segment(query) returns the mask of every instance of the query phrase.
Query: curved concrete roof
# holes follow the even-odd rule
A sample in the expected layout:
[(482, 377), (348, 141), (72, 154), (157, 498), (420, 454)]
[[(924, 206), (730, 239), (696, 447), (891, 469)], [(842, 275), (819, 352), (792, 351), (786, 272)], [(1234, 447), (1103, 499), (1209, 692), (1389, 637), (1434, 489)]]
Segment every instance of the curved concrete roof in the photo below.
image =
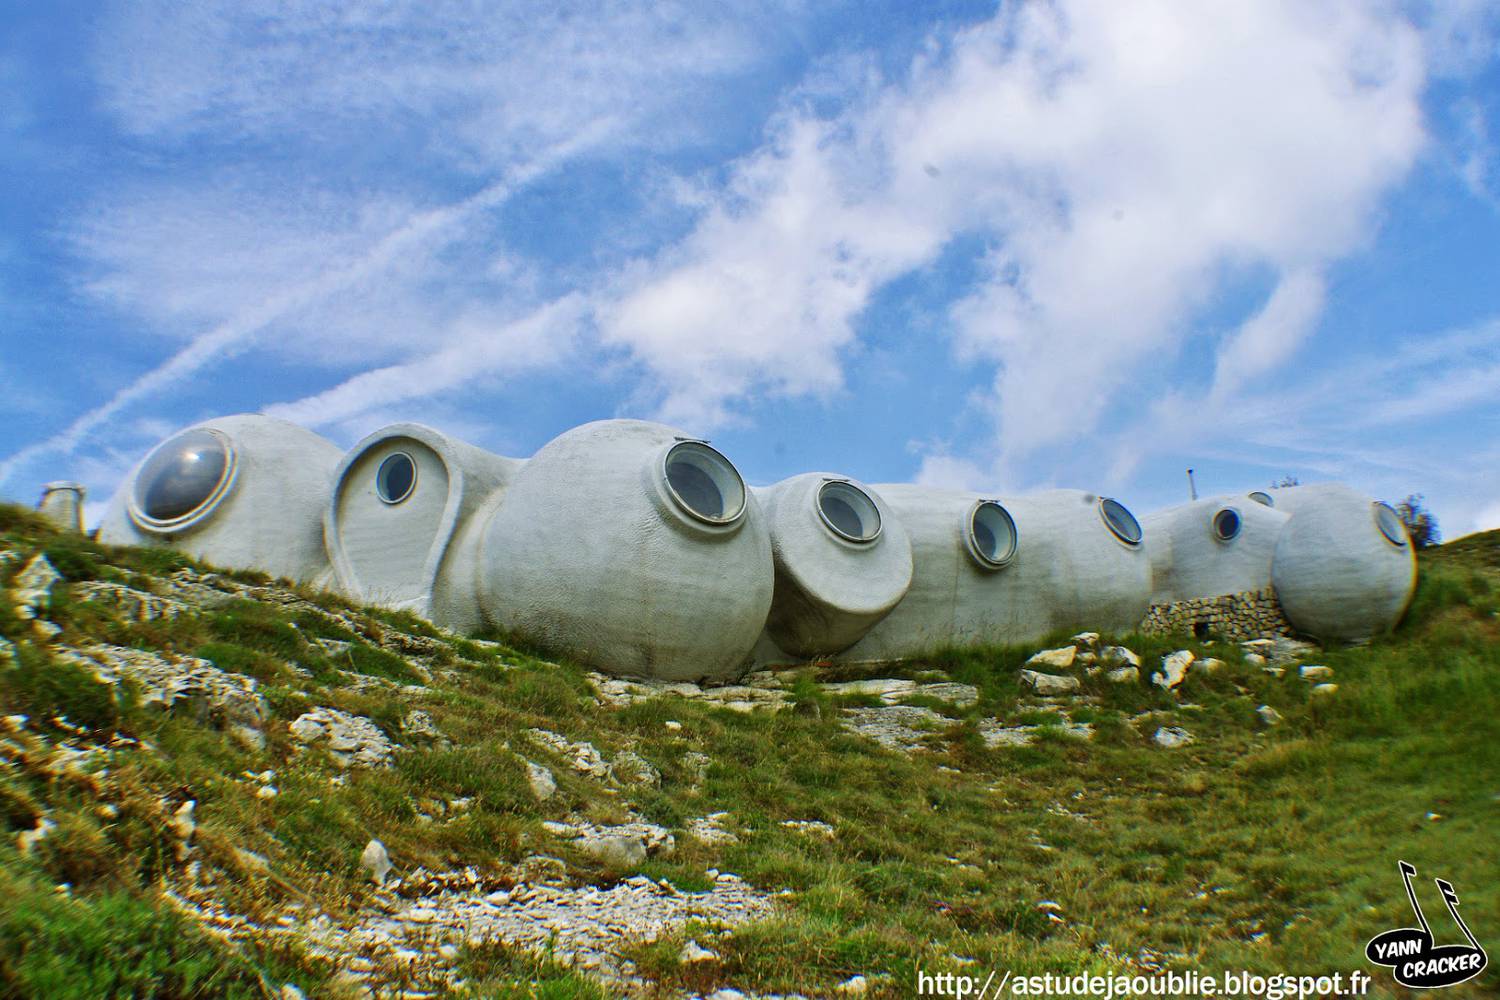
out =
[(234, 459), (230, 482), (208, 509), (173, 531), (151, 530), (131, 515), (131, 500), (139, 473), (151, 456), (146, 456), (123, 481), (100, 524), (99, 539), (107, 544), (165, 544), (216, 566), (259, 571), (304, 582), (326, 580), (330, 567), (323, 542), (323, 513), (331, 490), (333, 469), (339, 464), (340, 450), (326, 439), (290, 422), (253, 413), (217, 418), (197, 424), (178, 433), (207, 428), (223, 435), (233, 447)]
[[(346, 454), (335, 473), (335, 485), (325, 511), (324, 536), (340, 589), (357, 600), (410, 610), (451, 627), (474, 629), (481, 624), (477, 595), (476, 565), (471, 550), (451, 544), (478, 508), (504, 487), (522, 463), (481, 449), (418, 423), (397, 423), (367, 435)], [(381, 498), (377, 482), (382, 463), (402, 455), (412, 462), (413, 480), (410, 491), (396, 502)]]
[[(1272, 585), (1272, 563), (1276, 545), (1290, 515), (1242, 495), (1205, 498), (1155, 512), (1142, 519), (1145, 536), (1144, 543), (1150, 558), (1152, 573), (1152, 603), (1171, 603), (1265, 589)], [(1238, 522), (1238, 533), (1232, 538), (1223, 538), (1215, 531), (1215, 519), (1225, 510), (1232, 511)]]
[[(912, 545), (900, 518), (875, 490), (848, 478), (826, 473), (808, 473), (753, 491), (763, 507), (769, 527), (776, 575), (774, 597), (766, 628), (769, 637), (782, 651), (804, 659), (840, 652), (857, 641), (904, 597), (913, 575)], [(845, 536), (819, 512), (820, 492), (827, 486), (843, 483), (869, 498), (878, 514), (878, 535), (862, 542)]]
[(1409, 541), (1395, 545), (1379, 530), (1377, 502), (1341, 484), (1316, 484), (1276, 490), (1276, 508), (1291, 515), (1276, 545), (1271, 577), (1284, 612), (1294, 628), (1323, 639), (1361, 639), (1383, 632), (1397, 623), (1411, 601), (1416, 579), (1415, 557)]
[(665, 477), (665, 459), (674, 446), (689, 438), (669, 427), (635, 420), (609, 420), (582, 425), (551, 441), (519, 470), (483, 532), (479, 564), (482, 605), (492, 623), (615, 674), (677, 680), (733, 677), (744, 667), (768, 616), (773, 594), (773, 560), (765, 518), (757, 500), (730, 469), (729, 484), (739, 482), (744, 504), (727, 503), (725, 514), (740, 510), (738, 517), (719, 524), (692, 515), (679, 503)]

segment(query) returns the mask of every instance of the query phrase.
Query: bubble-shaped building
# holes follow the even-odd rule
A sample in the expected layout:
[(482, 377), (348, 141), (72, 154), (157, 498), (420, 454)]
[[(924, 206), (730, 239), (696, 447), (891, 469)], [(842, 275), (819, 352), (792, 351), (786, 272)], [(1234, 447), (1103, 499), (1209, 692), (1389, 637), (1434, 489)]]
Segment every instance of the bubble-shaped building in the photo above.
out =
[[(392, 424), (365, 437), (346, 453), (309, 430), (266, 416), (239, 414), (180, 430), (152, 451), (124, 480), (98, 530), (108, 544), (168, 544), (207, 562), (336, 588), (356, 600), (413, 611), (458, 632), (496, 627), (614, 674), (670, 680), (728, 680), (754, 665), (901, 659), (946, 646), (1032, 643), (1058, 631), (1232, 629), (1232, 635), (1295, 631), (1326, 639), (1360, 639), (1393, 627), (1411, 599), (1416, 571), (1411, 543), (1394, 509), (1334, 483), (1196, 500), (1137, 519), (1120, 500), (1071, 489), (1004, 497), (906, 484), (870, 486), (839, 473), (807, 473), (752, 490), (729, 458), (705, 441), (655, 422), (605, 419), (566, 431), (525, 460), (502, 457), (419, 424)], [(43, 503), (61, 523), (75, 524), (79, 487), (55, 483)]]
[(247, 414), (212, 419), (178, 432), (154, 449), (126, 476), (101, 522), (98, 537), (104, 543), (122, 545), (169, 545), (203, 561), (228, 568), (254, 570), (302, 582), (330, 583), (332, 573), (324, 544), (323, 518), (333, 472), (342, 455), (337, 445), (293, 423), (260, 415)]

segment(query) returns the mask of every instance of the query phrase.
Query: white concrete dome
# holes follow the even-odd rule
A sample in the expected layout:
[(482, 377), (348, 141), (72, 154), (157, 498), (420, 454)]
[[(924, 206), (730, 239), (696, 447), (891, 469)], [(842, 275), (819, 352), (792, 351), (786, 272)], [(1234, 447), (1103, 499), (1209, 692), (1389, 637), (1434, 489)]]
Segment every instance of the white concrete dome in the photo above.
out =
[(1296, 629), (1322, 639), (1362, 639), (1392, 629), (1406, 610), (1415, 588), (1416, 566), (1412, 545), (1393, 510), (1343, 485), (1329, 483), (1281, 489), (1274, 493), (1277, 509), (1291, 514), (1276, 546), (1271, 577), (1285, 615)]
[(327, 578), (329, 565), (323, 542), (323, 517), (340, 451), (333, 443), (293, 423), (252, 414), (216, 418), (183, 430), (160, 444), (126, 477), (101, 522), (98, 538), (107, 544), (166, 544), (201, 560), (222, 567), (260, 571), (309, 583)]
[(476, 563), (472, 553), (478, 538), (467, 544), (455, 543), (477, 511), (503, 489), (521, 463), (483, 450), (420, 424), (402, 423), (382, 428), (357, 443), (338, 465), (333, 492), (325, 512), (325, 538), (339, 588), (350, 597), (373, 604), (409, 610), (451, 627), (470, 630), (482, 624), (478, 601)]
[(1053, 490), (1034, 494), (1001, 498), (1015, 519), (1023, 542), (1005, 582), (1005, 643), (1034, 642), (1053, 632), (1082, 630), (1117, 631), (1137, 628), (1149, 608), (1151, 568), (1142, 526), (1121, 501), (1075, 490)]
[(808, 473), (753, 492), (764, 510), (769, 528), (775, 568), (775, 591), (765, 631), (778, 648), (794, 658), (805, 659), (838, 653), (856, 642), (903, 598), (911, 582), (913, 571), (912, 545), (903, 524), (878, 493), (857, 481), (827, 473)]
[(708, 445), (662, 425), (632, 420), (609, 420), (582, 425), (551, 441), (519, 470), (483, 530), (478, 558), (481, 603), (490, 622), (615, 674), (675, 680), (733, 677), (744, 668), (771, 609), (774, 571), (769, 534), (763, 512), (730, 461)]
[(1152, 603), (1170, 603), (1262, 590), (1272, 586), (1272, 563), (1278, 538), (1290, 515), (1245, 495), (1205, 498), (1152, 513), (1144, 519), (1145, 544), (1152, 566)]
[(1030, 541), (1002, 503), (968, 493), (903, 484), (875, 486), (875, 491), (909, 535), (913, 568), (910, 585), (898, 605), (874, 625), (863, 638), (840, 657), (846, 661), (906, 659), (948, 645), (971, 645), (1007, 641), (1009, 579)]

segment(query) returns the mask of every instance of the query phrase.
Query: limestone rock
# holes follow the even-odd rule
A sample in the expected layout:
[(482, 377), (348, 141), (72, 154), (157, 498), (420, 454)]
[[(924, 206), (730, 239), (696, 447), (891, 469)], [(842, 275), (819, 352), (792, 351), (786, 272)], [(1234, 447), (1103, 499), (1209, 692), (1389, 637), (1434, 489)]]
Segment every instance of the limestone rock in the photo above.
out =
[(24, 831), (17, 835), (17, 849), (22, 856), (29, 856), (37, 844), (44, 840), (56, 826), (53, 821), (45, 817), (38, 817), (33, 829)]
[(1117, 645), (1103, 647), (1099, 652), (1098, 662), (1101, 666), (1108, 667), (1129, 666), (1140, 667), (1142, 662), (1139, 656), (1134, 652), (1126, 647)]
[(643, 757), (632, 751), (625, 751), (616, 755), (611, 767), (611, 771), (615, 779), (623, 784), (643, 785), (660, 788), (662, 778), (659, 770)]
[(1270, 727), (1280, 724), (1283, 720), (1283, 716), (1274, 707), (1267, 705), (1261, 705), (1256, 711), (1263, 725)]
[(579, 841), (579, 847), (583, 852), (609, 869), (620, 871), (635, 869), (647, 860), (647, 849), (639, 837), (616, 834), (607, 834), (602, 836), (587, 837)]
[(1310, 693), (1314, 696), (1323, 697), (1331, 696), (1337, 692), (1339, 686), (1335, 683), (1319, 683), (1312, 688)]
[(531, 792), (538, 802), (543, 802), (551, 798), (557, 791), (556, 781), (551, 771), (543, 766), (528, 760), (524, 760), (528, 783)]
[(1162, 658), (1162, 671), (1152, 674), (1151, 682), (1167, 690), (1175, 689), (1182, 683), (1195, 657), (1190, 650), (1179, 650)]
[(195, 833), (197, 824), (194, 816), (196, 804), (195, 800), (186, 800), (176, 810), (168, 821), (168, 827), (178, 839), (185, 841), (191, 840)]
[(717, 812), (703, 817), (699, 817), (690, 821), (687, 828), (689, 834), (701, 843), (711, 846), (739, 843), (739, 835), (727, 825), (731, 814), (727, 812)]
[(1020, 680), (1023, 685), (1030, 688), (1040, 695), (1057, 695), (1073, 693), (1080, 689), (1080, 681), (1076, 677), (1043, 673), (1023, 668), (1020, 672)]
[(787, 829), (828, 840), (834, 840), (836, 833), (834, 827), (826, 822), (814, 820), (784, 820), (780, 825)]
[(127, 619), (137, 622), (145, 622), (171, 619), (192, 610), (190, 605), (176, 598), (142, 591), (117, 583), (102, 581), (87, 581), (73, 585), (72, 594), (76, 600), (107, 605), (122, 613)]
[(892, 750), (909, 753), (919, 750), (927, 737), (957, 725), (957, 721), (925, 707), (900, 705), (890, 706), (850, 708), (843, 711), (840, 721), (845, 728)]
[(83, 648), (64, 648), (59, 658), (88, 668), (101, 683), (118, 684), (123, 678), (135, 682), (141, 689), (141, 705), (175, 711), (186, 710), (200, 721), (222, 727), (251, 750), (264, 746), (262, 728), (269, 712), (254, 678), (221, 670), (207, 660), (102, 644)]
[(1110, 670), (1106, 674), (1106, 678), (1113, 683), (1127, 683), (1134, 684), (1139, 683), (1140, 677), (1139, 667), (1134, 666), (1125, 666)]
[(1077, 647), (1089, 649), (1095, 649), (1098, 645), (1100, 638), (1099, 633), (1091, 631), (1085, 631), (1072, 636), (1070, 640)]
[(1325, 665), (1304, 665), (1299, 668), (1299, 675), (1303, 680), (1314, 681), (1326, 680), (1334, 675), (1333, 668)]
[(715, 962), (719, 960), (718, 954), (700, 945), (694, 940), (689, 939), (684, 945), (678, 956), (680, 964), (689, 965), (708, 962)]
[(1224, 668), (1227, 664), (1224, 660), (1216, 658), (1205, 658), (1200, 660), (1195, 660), (1192, 664), (1192, 671), (1201, 671), (1208, 674), (1213, 674)]
[(383, 883), (387, 875), (393, 867), (387, 850), (383, 843), (377, 839), (371, 839), (367, 844), (362, 853), (360, 859), (361, 868), (368, 872), (373, 881), (377, 884)]
[(323, 747), (334, 761), (342, 767), (357, 768), (391, 767), (396, 748), (383, 731), (369, 719), (326, 707), (319, 707), (298, 717), (289, 727), (293, 738), (301, 743)]
[(1033, 654), (1026, 662), (1026, 667), (1047, 667), (1061, 669), (1071, 668), (1078, 653), (1077, 646), (1066, 646), (1054, 649), (1044, 650)]
[(544, 855), (531, 855), (521, 861), (516, 870), (516, 876), (519, 881), (539, 885), (551, 885), (562, 884), (567, 881), (567, 866), (562, 859)]
[(50, 609), (52, 587), (63, 579), (43, 553), (37, 553), (16, 576), (12, 584), (12, 599), (17, 613), (21, 618), (37, 619)]
[(1244, 657), (1244, 661), (1248, 666), (1255, 667), (1265, 667), (1268, 662), (1265, 656), (1258, 653), (1246, 653)]
[(1152, 740), (1161, 747), (1170, 749), (1182, 747), (1195, 742), (1194, 737), (1187, 731), (1179, 727), (1162, 727), (1157, 729)]
[(863, 975), (856, 975), (835, 986), (835, 992), (843, 995), (854, 996), (862, 996), (867, 992), (869, 987), (868, 980)]
[(452, 745), (450, 741), (442, 734), (428, 713), (414, 708), (403, 717), (401, 726), (404, 736), (417, 740), (441, 745)]

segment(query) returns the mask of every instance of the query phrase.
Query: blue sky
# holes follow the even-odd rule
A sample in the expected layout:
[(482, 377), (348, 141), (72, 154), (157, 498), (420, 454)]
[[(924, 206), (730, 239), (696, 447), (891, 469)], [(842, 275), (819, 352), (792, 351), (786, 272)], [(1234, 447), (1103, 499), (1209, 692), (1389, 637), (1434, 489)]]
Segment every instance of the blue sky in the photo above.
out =
[(573, 424), (620, 415), (664, 420), (713, 439), (756, 484), (819, 468), (874, 482), (915, 480), (1008, 494), (1061, 485), (1115, 494), (1141, 513), (1185, 498), (1184, 468), (1194, 466), (1203, 492), (1260, 488), (1283, 476), (1344, 480), (1382, 499), (1423, 491), (1449, 536), (1500, 525), (1500, 17), (1494, 3), (1155, 2), (755, 4), (735, 15), (696, 4), (387, 4), (341, 12), (303, 3), (0, 3), (0, 494), (29, 503), (52, 478), (86, 482), (95, 514), (134, 462), (173, 429), (218, 414), (259, 410), (303, 423), (345, 447), (386, 422), (420, 420), (502, 453), (524, 457)]

